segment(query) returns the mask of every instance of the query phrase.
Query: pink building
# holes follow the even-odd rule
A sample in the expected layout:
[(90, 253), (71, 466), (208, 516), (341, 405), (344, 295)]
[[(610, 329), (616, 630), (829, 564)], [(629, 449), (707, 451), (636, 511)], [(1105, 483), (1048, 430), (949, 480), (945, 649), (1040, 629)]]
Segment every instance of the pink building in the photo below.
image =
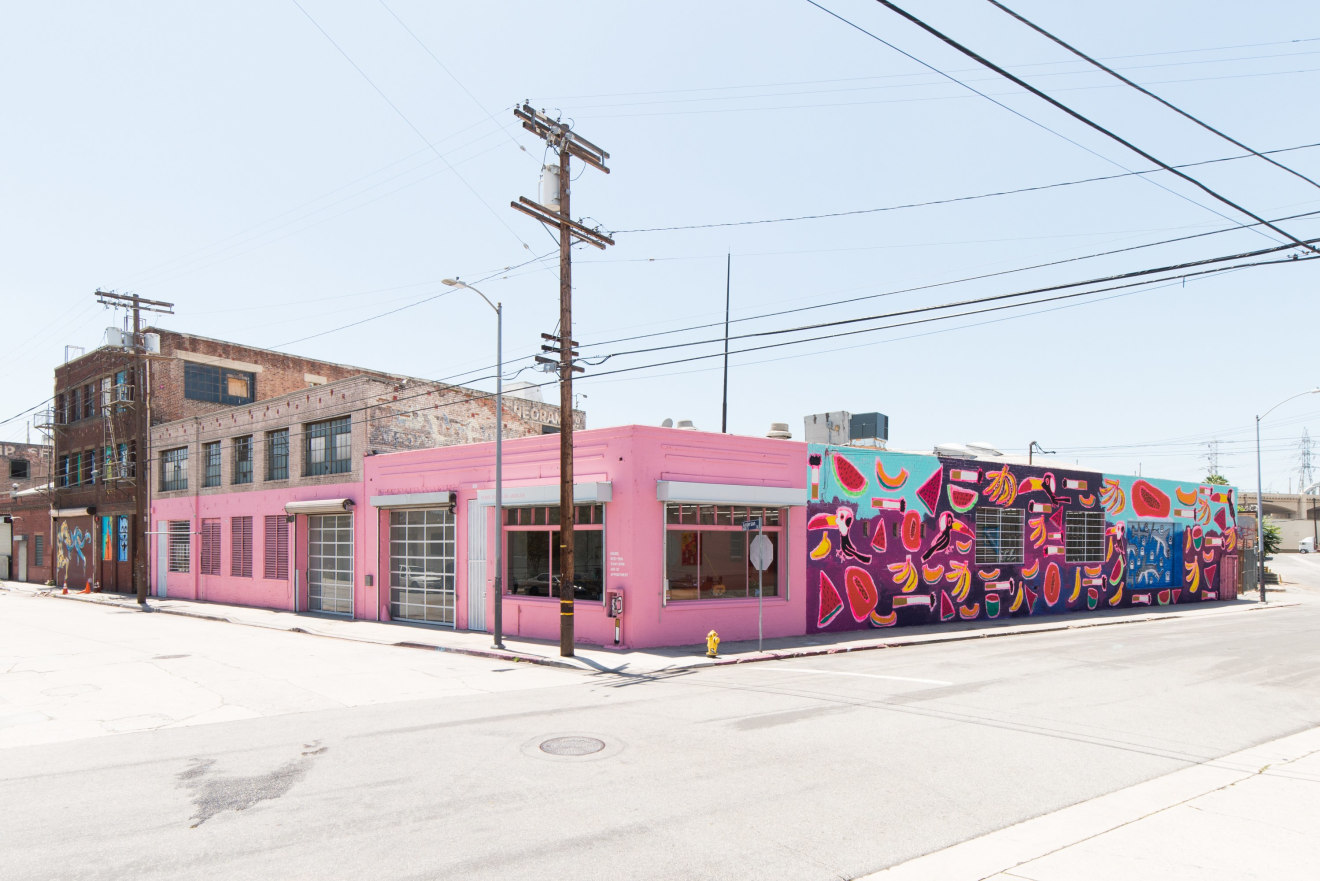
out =
[[(760, 614), (765, 636), (803, 634), (806, 620), (805, 553), (792, 543), (805, 533), (806, 445), (789, 441), (627, 425), (575, 433), (575, 633), (577, 642), (634, 648), (700, 643), (713, 628), (725, 639), (756, 638)], [(362, 517), (368, 551), (363, 575), (380, 587), (365, 598), (381, 619), (429, 620), (469, 630), (487, 630), (494, 618), (494, 444), (475, 444), (370, 457), (365, 464), (365, 495), (373, 512)], [(560, 624), (558, 562), (558, 437), (550, 436), (512, 440), (504, 446), (504, 634), (558, 640)], [(756, 533), (744, 530), (744, 523), (757, 518), (774, 549), (774, 562), (759, 576), (749, 561), (749, 546)], [(622, 593), (623, 613), (616, 619), (608, 615), (607, 596)]]

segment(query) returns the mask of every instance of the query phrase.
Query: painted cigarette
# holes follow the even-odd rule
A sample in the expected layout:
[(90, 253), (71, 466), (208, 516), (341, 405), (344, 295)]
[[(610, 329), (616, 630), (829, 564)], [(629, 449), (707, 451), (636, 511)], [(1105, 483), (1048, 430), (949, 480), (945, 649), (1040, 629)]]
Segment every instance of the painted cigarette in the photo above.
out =
[(1103, 577), (1093, 577), (1081, 579), (1083, 586), (1090, 587), (1101, 587), (1104, 583)]
[(1003, 590), (1007, 591), (1012, 589), (1013, 585), (1012, 580), (1004, 580), (1002, 581), (994, 581), (985, 583), (984, 588), (988, 591), (992, 591)]
[(1204, 544), (1208, 547), (1219, 547), (1223, 545), (1223, 540), (1222, 536), (1216, 535), (1213, 535), (1204, 537)]
[(1064, 488), (1069, 490), (1086, 491), (1088, 484), (1086, 480), (1068, 479), (1064, 479), (1063, 484)]
[(900, 498), (884, 498), (876, 497), (871, 499), (871, 503), (874, 508), (882, 510), (888, 510), (905, 511), (906, 503), (904, 499)]
[(1053, 505), (1048, 503), (1030, 502), (1028, 506), (1030, 513), (1041, 514), (1051, 513), (1053, 509)]
[(1207, 590), (1203, 592), (1203, 596), (1205, 600), (1216, 600), (1218, 597), (1217, 591)]
[(1044, 554), (1048, 556), (1053, 556), (1062, 555), (1065, 549), (1063, 547), (1051, 546), (1044, 547)]
[(811, 500), (819, 500), (820, 476), (820, 468), (822, 461), (822, 457), (818, 454), (811, 454), (809, 457), (811, 488)]
[(951, 469), (949, 476), (952, 481), (962, 482), (979, 483), (982, 477), (982, 471), (979, 469), (974, 470), (964, 469)]
[(931, 600), (930, 595), (918, 595), (900, 596), (895, 596), (892, 601), (892, 606), (895, 608), (911, 606), (931, 606)]
[(1170, 516), (1184, 518), (1191, 518), (1195, 516), (1195, 510), (1187, 508), (1173, 508)]
[(1133, 594), (1131, 598), (1131, 603), (1134, 605), (1150, 605), (1152, 601), (1150, 594)]

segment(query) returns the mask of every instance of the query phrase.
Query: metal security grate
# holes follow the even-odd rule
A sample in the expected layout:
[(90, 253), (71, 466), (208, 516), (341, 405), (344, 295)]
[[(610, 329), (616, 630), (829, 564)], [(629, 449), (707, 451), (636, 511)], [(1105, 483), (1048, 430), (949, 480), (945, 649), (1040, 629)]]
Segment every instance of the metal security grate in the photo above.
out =
[(266, 515), (264, 523), (265, 542), (264, 551), (264, 566), (263, 577), (269, 579), (288, 579), (288, 524), (285, 515)]
[(1024, 557), (1024, 511), (1019, 509), (978, 508), (976, 517), (975, 561), (977, 565), (1022, 564)]
[(1065, 513), (1065, 561), (1070, 562), (1102, 562), (1105, 558), (1105, 517), (1103, 511), (1076, 511)]
[(217, 519), (202, 519), (201, 524), (201, 545), (199, 565), (200, 574), (207, 575), (221, 575), (221, 520)]
[(185, 573), (189, 572), (190, 559), (191, 526), (190, 521), (169, 521), (168, 548), (168, 568), (169, 572)]
[(253, 518), (249, 516), (239, 516), (231, 518), (231, 575), (237, 577), (251, 577), (253, 564)]

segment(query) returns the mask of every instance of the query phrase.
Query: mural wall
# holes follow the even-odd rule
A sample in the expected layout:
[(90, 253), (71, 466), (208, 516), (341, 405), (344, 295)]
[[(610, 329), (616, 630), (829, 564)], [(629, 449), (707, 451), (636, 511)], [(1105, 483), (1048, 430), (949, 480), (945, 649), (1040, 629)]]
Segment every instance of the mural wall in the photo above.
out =
[(59, 587), (82, 588), (94, 579), (92, 560), (93, 551), (92, 520), (90, 516), (73, 519), (60, 519), (55, 533), (55, 567), (53, 579)]
[(808, 569), (808, 633), (959, 620), (991, 619), (1122, 606), (1199, 602), (1219, 598), (1220, 568), (1238, 546), (1234, 489), (1062, 469), (818, 445), (809, 446)]

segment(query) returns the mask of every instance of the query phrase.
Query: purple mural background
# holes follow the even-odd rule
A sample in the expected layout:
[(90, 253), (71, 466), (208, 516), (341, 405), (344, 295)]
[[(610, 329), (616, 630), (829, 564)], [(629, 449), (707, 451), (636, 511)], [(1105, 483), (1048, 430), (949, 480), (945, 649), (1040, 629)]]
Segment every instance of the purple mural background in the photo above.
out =
[[(809, 450), (808, 561), (808, 632), (820, 632), (963, 620), (982, 620), (1136, 605), (1158, 605), (1218, 599), (1222, 559), (1236, 550), (1237, 535), (1232, 488), (1107, 475), (1096, 472), (866, 450), (812, 445)], [(1128, 586), (1127, 530), (1132, 524), (1169, 524), (1173, 540), (1172, 582)], [(982, 516), (1022, 522), (1021, 563), (976, 564), (977, 542), (990, 543), (997, 527), (992, 524), (978, 540), (977, 511), (1013, 512)], [(1097, 539), (1086, 561), (1066, 561), (1066, 517), (1073, 511), (1093, 511), (1103, 526), (1103, 544)]]

